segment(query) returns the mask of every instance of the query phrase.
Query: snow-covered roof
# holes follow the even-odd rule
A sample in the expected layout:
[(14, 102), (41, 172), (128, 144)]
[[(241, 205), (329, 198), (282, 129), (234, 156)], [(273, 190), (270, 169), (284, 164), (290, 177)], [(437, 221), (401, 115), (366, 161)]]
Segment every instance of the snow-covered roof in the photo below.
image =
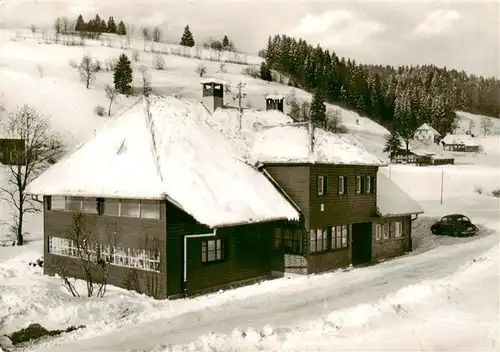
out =
[(60, 195), (154, 199), (167, 199), (178, 206), (201, 223), (212, 227), (281, 219), (298, 219), (298, 213), (261, 173), (239, 159), (228, 139), (206, 123), (208, 111), (196, 101), (181, 100), (172, 97), (141, 99), (128, 110), (110, 122), (90, 140), (82, 145), (73, 153), (47, 170), (29, 185), (26, 193), (42, 195)]
[(308, 128), (306, 124), (289, 124), (264, 129), (255, 136), (252, 151), (252, 156), (253, 162), (272, 163), (313, 163), (328, 164), (351, 165), (366, 165), (381, 166), (386, 164), (382, 160), (370, 153), (360, 146), (355, 144), (343, 135), (330, 133), (318, 128), (314, 128), (313, 149), (311, 153), (310, 148), (310, 136)]
[(381, 216), (398, 216), (420, 214), (424, 212), (424, 211), (420, 204), (411, 197), (380, 171), (377, 174), (377, 187), (376, 191), (377, 195), (377, 213)]
[(447, 134), (441, 141), (441, 143), (448, 145), (452, 144), (470, 146), (477, 146), (479, 145), (471, 136), (467, 135), (459, 135)]
[(226, 82), (220, 79), (209, 77), (207, 77), (200, 80), (201, 85), (202, 84), (213, 83), (225, 85), (226, 83)]
[(279, 100), (284, 99), (284, 96), (283, 95), (275, 94), (268, 94), (267, 96), (266, 94), (266, 99)]
[(428, 124), (427, 123), (423, 123), (417, 130), (418, 131), (430, 131), (439, 136), (441, 136), (441, 135), (438, 131)]

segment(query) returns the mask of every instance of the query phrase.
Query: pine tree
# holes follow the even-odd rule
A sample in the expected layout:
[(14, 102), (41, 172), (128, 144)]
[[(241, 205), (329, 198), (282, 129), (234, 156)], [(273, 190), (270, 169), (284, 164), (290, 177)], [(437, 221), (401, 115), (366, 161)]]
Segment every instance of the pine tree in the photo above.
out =
[(82, 15), (80, 14), (77, 19), (76, 22), (75, 27), (75, 31), (78, 32), (85, 31), (85, 23)]
[(126, 28), (123, 22), (124, 21), (120, 21), (118, 25), (116, 33), (120, 35), (126, 35), (127, 33)]
[(230, 42), (227, 36), (228, 35), (224, 35), (222, 42), (222, 46), (224, 50), (226, 50), (230, 49)]
[(99, 28), (99, 32), (102, 33), (106, 33), (107, 31), (107, 25), (105, 20), (103, 19), (101, 19), (101, 22)]
[(180, 45), (189, 47), (193, 47), (195, 44), (195, 42), (192, 34), (190, 30), (189, 25), (186, 25), (184, 32), (181, 38)]
[(319, 89), (317, 89), (313, 97), (312, 102), (310, 108), (310, 121), (315, 125), (322, 128), (326, 128), (326, 106), (324, 102), (324, 97), (322, 91)]
[(389, 154), (389, 159), (390, 157), (391, 161), (396, 154), (401, 148), (401, 142), (400, 138), (397, 133), (393, 132), (390, 133), (390, 134), (386, 136), (386, 142), (384, 147), (383, 152)]
[(93, 22), (93, 30), (94, 32), (101, 33), (102, 27), (102, 22), (100, 17), (97, 13), (96, 15)]
[(266, 62), (262, 62), (261, 64), (260, 71), (260, 78), (267, 81), (272, 81), (272, 77), (271, 72)]
[(117, 28), (113, 17), (111, 15), (108, 20), (106, 28), (108, 33), (115, 33), (117, 32)]
[(130, 61), (126, 55), (122, 53), (119, 57), (117, 64), (114, 71), (114, 84), (115, 88), (119, 93), (129, 95), (131, 94), (131, 85), (133, 78), (133, 74)]

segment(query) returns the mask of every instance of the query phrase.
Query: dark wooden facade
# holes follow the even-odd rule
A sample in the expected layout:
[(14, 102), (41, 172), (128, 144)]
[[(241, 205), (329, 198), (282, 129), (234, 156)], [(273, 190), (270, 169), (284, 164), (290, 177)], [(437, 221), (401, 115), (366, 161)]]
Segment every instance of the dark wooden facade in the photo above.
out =
[(24, 139), (12, 139), (0, 138), (0, 163), (7, 165), (24, 165), (25, 161), (24, 159), (25, 141)]
[(475, 145), (455, 144), (446, 144), (443, 142), (441, 142), (443, 146), (443, 149), (447, 151), (460, 152), (465, 152), (476, 153), (480, 152), (480, 148), (479, 145)]
[(284, 98), (266, 98), (266, 110), (277, 110), (281, 112), (284, 112)]
[[(278, 249), (276, 244), (273, 262), (273, 271), (278, 272), (287, 272), (307, 274), (326, 271), (348, 266), (353, 263), (359, 264), (373, 261), (371, 245), (373, 223), (378, 217), (376, 213), (376, 179), (378, 167), (374, 166), (357, 166), (322, 164), (309, 165), (305, 164), (298, 165), (288, 164), (267, 164), (264, 169), (277, 181), (287, 194), (302, 211), (303, 218), (303, 228), (300, 236), (301, 246), (300, 250), (290, 251), (285, 245)], [(316, 245), (312, 239), (311, 230), (322, 231), (324, 240), (321, 250), (311, 248)], [(335, 240), (336, 229), (342, 229), (347, 232), (347, 236), (340, 240), (340, 247)], [(357, 183), (360, 178), (362, 184), (359, 193)], [(319, 191), (320, 183), (323, 190)]]
[(202, 84), (202, 97), (211, 97), (213, 100), (213, 112), (218, 108), (224, 108), (224, 84), (217, 82), (208, 82), (208, 81)]
[[(106, 244), (111, 233), (119, 233), (116, 245), (137, 249), (147, 249), (151, 247), (144, 239), (155, 239), (160, 249), (160, 271), (156, 272), (121, 266), (109, 265), (108, 284), (133, 290), (158, 298), (176, 298), (233, 286), (271, 277), (274, 229), (280, 225), (276, 222), (269, 222), (222, 228), (217, 229), (215, 238), (211, 235), (214, 231), (199, 223), (195, 219), (167, 201), (160, 201), (160, 219), (152, 219), (132, 218), (85, 214), (95, 225), (99, 240)], [(68, 232), (73, 223), (74, 213), (65, 211), (50, 210), (50, 197), (45, 197), (44, 220), (44, 273), (50, 275), (59, 274), (64, 266), (67, 277), (85, 278), (79, 259), (55, 254), (49, 252), (49, 236), (63, 238), (68, 238)], [(202, 241), (208, 239), (219, 239), (224, 242), (224, 259), (214, 262), (202, 262)], [(208, 237), (185, 238), (186, 235), (204, 235)]]

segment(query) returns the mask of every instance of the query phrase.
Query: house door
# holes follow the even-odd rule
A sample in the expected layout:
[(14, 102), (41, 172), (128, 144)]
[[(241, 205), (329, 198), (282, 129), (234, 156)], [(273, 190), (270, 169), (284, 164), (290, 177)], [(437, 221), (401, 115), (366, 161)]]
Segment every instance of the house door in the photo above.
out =
[(371, 263), (372, 253), (372, 223), (359, 223), (352, 225), (352, 265), (358, 265), (367, 264)]

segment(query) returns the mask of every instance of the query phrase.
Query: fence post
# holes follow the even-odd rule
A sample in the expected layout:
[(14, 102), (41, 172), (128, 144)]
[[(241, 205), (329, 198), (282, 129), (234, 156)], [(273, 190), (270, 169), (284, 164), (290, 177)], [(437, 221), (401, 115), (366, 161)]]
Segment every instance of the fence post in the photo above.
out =
[(444, 178), (444, 169), (442, 169), (441, 178), (441, 189), (440, 204), (443, 204), (443, 194)]

